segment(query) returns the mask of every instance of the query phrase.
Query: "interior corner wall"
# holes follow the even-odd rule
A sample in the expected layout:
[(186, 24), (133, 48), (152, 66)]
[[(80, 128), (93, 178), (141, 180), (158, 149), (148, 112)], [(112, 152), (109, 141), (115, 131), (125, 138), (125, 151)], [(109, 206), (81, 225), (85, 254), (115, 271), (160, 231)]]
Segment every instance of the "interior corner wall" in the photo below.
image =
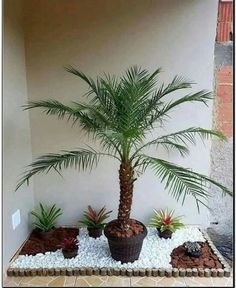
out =
[[(27, 102), (27, 89), (25, 60), (24, 37), (22, 22), (22, 6), (20, 0), (9, 0), (4, 1), (3, 44), (3, 266), (4, 270), (8, 267), (9, 261), (16, 251), (27, 237), (31, 228), (29, 225), (28, 215), (34, 204), (32, 184), (30, 187), (24, 187), (15, 192), (17, 178), (22, 171), (22, 167), (26, 166), (32, 159), (29, 119), (28, 112), (23, 112), (21, 106)], [(14, 231), (12, 225), (12, 214), (19, 208), (22, 222)]]
[[(213, 90), (213, 79), (214, 43), (216, 31), (217, 9), (218, 0), (155, 0), (120, 0), (116, 1), (100, 0), (95, 1), (89, 0), (80, 1), (74, 0), (25, 0), (26, 59), (29, 100), (57, 99), (67, 104), (71, 101), (82, 101), (87, 88), (79, 79), (66, 72), (62, 67), (68, 64), (76, 65), (85, 73), (93, 77), (104, 71), (120, 75), (125, 69), (134, 64), (140, 65), (151, 70), (160, 66), (164, 68), (160, 80), (166, 82), (171, 81), (176, 74), (181, 75), (196, 82), (192, 92), (204, 89)], [(104, 159), (96, 169), (89, 173), (79, 173), (73, 170), (63, 171), (63, 178), (54, 172), (34, 178), (35, 201), (43, 201), (47, 203), (55, 203), (62, 208), (64, 213), (60, 220), (60, 224), (76, 224), (88, 204), (98, 208), (104, 205), (113, 210), (112, 217), (116, 217), (119, 197), (118, 176), (118, 163)], [(148, 223), (153, 208), (174, 208), (177, 214), (185, 215), (184, 223), (208, 226), (206, 209), (202, 208), (199, 216), (194, 199), (188, 197), (184, 206), (174, 200), (150, 171), (138, 179), (135, 183), (132, 217)], [(45, 153), (82, 147), (86, 144), (91, 144), (78, 126), (71, 127), (71, 123), (57, 119), (56, 117), (44, 115), (35, 109), (30, 112), (33, 158)], [(212, 121), (212, 103), (208, 108), (202, 104), (184, 105), (172, 113), (172, 119), (161, 133), (166, 133), (194, 126), (210, 128)], [(202, 173), (209, 174), (210, 162), (210, 141), (204, 146), (200, 140), (198, 145), (191, 148), (191, 155), (183, 159), (174, 151), (168, 155), (163, 151), (159, 151), (159, 157), (178, 163)], [(179, 97), (179, 92), (173, 97)]]

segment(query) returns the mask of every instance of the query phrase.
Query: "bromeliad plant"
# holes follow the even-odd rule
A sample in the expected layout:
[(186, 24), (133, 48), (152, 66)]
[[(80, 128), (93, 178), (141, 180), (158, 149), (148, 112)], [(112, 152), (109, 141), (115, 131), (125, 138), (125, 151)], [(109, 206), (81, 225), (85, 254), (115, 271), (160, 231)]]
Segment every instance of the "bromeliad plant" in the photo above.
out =
[(90, 237), (96, 238), (101, 236), (102, 235), (102, 231), (105, 225), (106, 225), (105, 220), (109, 218), (109, 214), (113, 211), (110, 211), (106, 212), (106, 210), (105, 206), (97, 212), (89, 205), (88, 207), (88, 211), (84, 211), (84, 218), (81, 220), (79, 222), (87, 227), (89, 234)]
[(104, 227), (106, 223), (104, 221), (109, 218), (109, 214), (113, 211), (110, 211), (106, 212), (106, 210), (105, 206), (97, 212), (89, 205), (88, 207), (88, 211), (84, 211), (84, 219), (81, 220), (80, 223), (88, 227), (89, 228), (99, 228), (97, 229), (104, 228)]
[(65, 258), (72, 258), (76, 256), (78, 252), (78, 250), (79, 242), (77, 238), (65, 238), (60, 246), (60, 247)]
[(154, 209), (154, 216), (151, 220), (150, 222), (150, 226), (153, 227), (157, 228), (159, 233), (159, 236), (163, 237), (163, 235), (169, 235), (170, 237), (166, 237), (169, 238), (171, 237), (172, 233), (176, 231), (176, 230), (184, 227), (184, 225), (181, 221), (181, 216), (178, 216), (174, 217), (174, 210), (168, 211), (168, 209), (164, 210), (160, 210), (158, 211)]
[(115, 76), (105, 75), (94, 80), (75, 68), (70, 66), (65, 69), (82, 80), (90, 87), (87, 96), (88, 101), (82, 102), (74, 102), (70, 105), (66, 105), (56, 100), (33, 101), (26, 105), (24, 109), (40, 109), (48, 115), (56, 116), (60, 119), (66, 119), (80, 125), (94, 141), (98, 141), (101, 147), (100, 151), (90, 148), (82, 148), (43, 155), (34, 161), (17, 184), (17, 189), (23, 184), (28, 182), (32, 176), (42, 173), (46, 173), (53, 169), (59, 173), (64, 168), (74, 167), (79, 170), (93, 169), (102, 157), (111, 157), (119, 162), (120, 198), (117, 221), (117, 236), (128, 237), (134, 236), (129, 230), (131, 225), (130, 218), (134, 183), (139, 175), (148, 168), (152, 169), (161, 182), (165, 183), (165, 189), (169, 191), (176, 200), (182, 200), (182, 204), (187, 196), (191, 195), (196, 201), (199, 210), (199, 204), (206, 205), (206, 200), (210, 194), (209, 185), (215, 185), (225, 194), (232, 195), (230, 191), (221, 184), (206, 176), (160, 158), (148, 155), (148, 148), (164, 146), (165, 148), (178, 151), (183, 157), (189, 153), (188, 144), (196, 144), (196, 138), (206, 139), (212, 135), (220, 139), (225, 139), (224, 135), (218, 131), (195, 127), (188, 128), (168, 134), (161, 134), (149, 141), (147, 137), (154, 128), (158, 131), (158, 127), (164, 124), (165, 120), (170, 119), (171, 113), (177, 108), (189, 103), (201, 103), (206, 104), (212, 97), (211, 93), (205, 90), (192, 93), (187, 93), (177, 99), (168, 100), (167, 96), (176, 91), (183, 92), (187, 89), (191, 88), (193, 83), (177, 76), (167, 85), (162, 84), (157, 88), (157, 78), (161, 70), (157, 68), (152, 74), (144, 69), (135, 66), (128, 69), (124, 75), (119, 78)]
[(59, 216), (62, 215), (61, 209), (56, 207), (55, 203), (53, 206), (49, 207), (46, 206), (41, 203), (39, 203), (39, 207), (30, 213), (35, 217), (35, 221), (33, 223), (34, 226), (38, 229), (43, 232), (47, 232), (52, 230), (55, 226), (56, 221)]

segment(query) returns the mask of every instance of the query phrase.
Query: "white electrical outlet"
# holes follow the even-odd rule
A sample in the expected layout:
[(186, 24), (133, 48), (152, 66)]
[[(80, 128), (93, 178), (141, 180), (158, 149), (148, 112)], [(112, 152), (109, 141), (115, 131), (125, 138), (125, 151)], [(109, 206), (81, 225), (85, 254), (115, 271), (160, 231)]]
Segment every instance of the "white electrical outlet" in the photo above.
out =
[(13, 214), (12, 215), (12, 225), (14, 231), (20, 223), (21, 221), (20, 211), (19, 209)]

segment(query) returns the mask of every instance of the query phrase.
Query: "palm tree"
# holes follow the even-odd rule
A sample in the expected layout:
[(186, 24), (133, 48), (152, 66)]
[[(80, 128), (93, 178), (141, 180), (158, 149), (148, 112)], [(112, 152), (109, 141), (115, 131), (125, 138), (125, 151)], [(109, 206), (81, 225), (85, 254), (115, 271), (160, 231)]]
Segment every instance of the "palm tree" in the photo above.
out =
[(30, 164), (28, 169), (18, 183), (16, 189), (29, 180), (34, 175), (44, 172), (48, 173), (52, 168), (60, 174), (63, 168), (73, 167), (77, 169), (90, 169), (96, 166), (101, 157), (112, 157), (119, 162), (120, 200), (117, 221), (120, 228), (124, 231), (128, 229), (133, 195), (133, 188), (140, 171), (144, 172), (148, 167), (152, 169), (161, 182), (164, 182), (165, 186), (177, 201), (181, 199), (183, 204), (187, 195), (193, 195), (199, 210), (199, 203), (207, 206), (206, 201), (209, 194), (209, 185), (218, 186), (224, 194), (233, 195), (227, 188), (206, 176), (159, 158), (151, 157), (143, 151), (152, 146), (158, 147), (163, 146), (167, 149), (176, 149), (182, 157), (189, 153), (188, 144), (195, 144), (197, 137), (204, 139), (213, 136), (226, 140), (221, 132), (196, 127), (192, 127), (166, 135), (161, 135), (151, 141), (144, 141), (152, 129), (157, 128), (167, 120), (174, 108), (189, 103), (199, 102), (205, 104), (212, 98), (211, 93), (205, 90), (185, 95), (178, 99), (165, 102), (165, 97), (175, 91), (191, 88), (193, 83), (177, 76), (167, 85), (162, 84), (157, 88), (157, 76), (161, 72), (160, 68), (151, 73), (144, 69), (135, 66), (128, 69), (122, 77), (118, 78), (114, 76), (105, 75), (94, 80), (70, 65), (66, 70), (75, 75), (87, 83), (89, 90), (86, 95), (88, 99), (87, 103), (73, 102), (69, 107), (56, 100), (40, 101), (33, 101), (25, 105), (25, 109), (40, 108), (48, 115), (54, 115), (61, 119), (66, 119), (75, 123), (79, 123), (89, 136), (100, 143), (101, 151), (97, 151), (90, 147), (69, 151), (63, 151), (58, 154), (51, 153), (40, 157)]

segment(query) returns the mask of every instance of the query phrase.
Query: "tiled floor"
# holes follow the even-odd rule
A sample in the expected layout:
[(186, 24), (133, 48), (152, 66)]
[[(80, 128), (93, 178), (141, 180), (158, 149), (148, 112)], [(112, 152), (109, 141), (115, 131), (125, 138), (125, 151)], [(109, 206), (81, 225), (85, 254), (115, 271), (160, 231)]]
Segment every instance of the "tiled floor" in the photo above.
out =
[(3, 287), (233, 287), (233, 282), (232, 277), (226, 278), (211, 278), (189, 277), (178, 278), (154, 277), (134, 277), (100, 276), (71, 276), (45, 277), (42, 276), (38, 277), (6, 277), (4, 283)]

